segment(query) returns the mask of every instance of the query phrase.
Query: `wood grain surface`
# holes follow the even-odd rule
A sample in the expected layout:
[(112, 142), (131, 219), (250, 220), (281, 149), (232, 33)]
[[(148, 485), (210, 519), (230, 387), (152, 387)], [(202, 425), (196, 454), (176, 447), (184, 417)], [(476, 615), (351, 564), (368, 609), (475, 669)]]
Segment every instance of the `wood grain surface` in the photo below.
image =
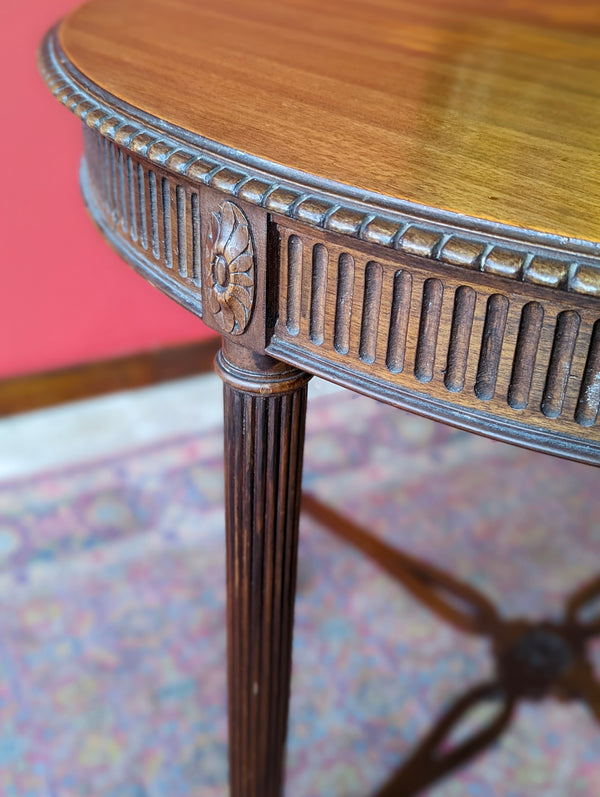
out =
[(136, 107), (207, 138), (264, 159), (367, 190), (471, 216), (590, 241), (600, 241), (600, 5), (593, 0), (535, 2), (531, 0), (378, 0), (361, 2), (301, 0), (280, 3), (273, 0), (93, 0), (72, 13), (61, 25), (61, 43), (69, 59), (93, 82)]

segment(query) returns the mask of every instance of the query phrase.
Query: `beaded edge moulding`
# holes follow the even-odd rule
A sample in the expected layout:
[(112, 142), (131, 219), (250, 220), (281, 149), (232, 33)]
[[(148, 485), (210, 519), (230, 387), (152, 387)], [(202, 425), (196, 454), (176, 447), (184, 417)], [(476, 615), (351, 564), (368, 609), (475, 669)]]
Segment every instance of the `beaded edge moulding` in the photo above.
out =
[(582, 295), (600, 296), (600, 269), (592, 260), (600, 257), (600, 244), (593, 242), (573, 242), (569, 239), (445, 213), (439, 223), (424, 217), (426, 210), (413, 205), (408, 212), (399, 212), (386, 206), (394, 200), (375, 196), (367, 202), (353, 201), (346, 186), (321, 179), (323, 190), (289, 179), (281, 179), (274, 172), (278, 167), (272, 163), (273, 173), (268, 173), (269, 164), (261, 162), (261, 168), (252, 167), (239, 153), (229, 152), (227, 156), (177, 137), (177, 128), (171, 125), (167, 136), (119, 100), (90, 85), (67, 60), (59, 46), (56, 27), (46, 35), (38, 55), (40, 72), (52, 93), (88, 126), (107, 138), (158, 165), (191, 181), (206, 185), (272, 212), (292, 218), (311, 226), (350, 236), (359, 240), (450, 265)]

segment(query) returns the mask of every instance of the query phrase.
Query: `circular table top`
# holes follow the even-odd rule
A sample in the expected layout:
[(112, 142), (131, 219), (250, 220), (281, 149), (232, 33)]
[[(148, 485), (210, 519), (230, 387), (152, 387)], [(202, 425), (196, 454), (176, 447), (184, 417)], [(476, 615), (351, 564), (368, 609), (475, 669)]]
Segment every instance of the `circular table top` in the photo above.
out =
[(594, 0), (386, 0), (253, 0), (92, 0), (69, 15), (60, 27), (60, 41), (67, 58), (94, 84), (140, 110), (207, 139), (269, 162), (367, 191), (428, 207), (582, 241), (600, 242), (600, 5)]

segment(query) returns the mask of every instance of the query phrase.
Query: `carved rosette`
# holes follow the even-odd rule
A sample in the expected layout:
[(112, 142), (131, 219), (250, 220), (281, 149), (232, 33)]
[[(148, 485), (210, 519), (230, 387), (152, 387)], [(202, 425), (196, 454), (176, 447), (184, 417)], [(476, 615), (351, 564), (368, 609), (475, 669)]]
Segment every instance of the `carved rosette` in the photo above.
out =
[(230, 201), (224, 201), (218, 212), (212, 212), (206, 243), (207, 283), (207, 298), (209, 309), (224, 331), (230, 334), (237, 335), (244, 332), (249, 322), (253, 306), (255, 285), (255, 266), (254, 249), (248, 220), (240, 208)]

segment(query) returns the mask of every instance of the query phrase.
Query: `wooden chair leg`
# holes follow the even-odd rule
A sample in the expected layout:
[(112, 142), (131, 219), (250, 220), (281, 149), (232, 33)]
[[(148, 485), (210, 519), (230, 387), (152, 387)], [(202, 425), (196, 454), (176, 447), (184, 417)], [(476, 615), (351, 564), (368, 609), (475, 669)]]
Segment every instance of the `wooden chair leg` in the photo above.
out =
[(227, 554), (230, 783), (231, 797), (281, 797), (284, 757), (289, 701), (298, 526), (300, 504), (305, 415), (308, 375), (273, 360), (228, 344), (217, 357), (217, 369), (224, 381), (226, 514)]

